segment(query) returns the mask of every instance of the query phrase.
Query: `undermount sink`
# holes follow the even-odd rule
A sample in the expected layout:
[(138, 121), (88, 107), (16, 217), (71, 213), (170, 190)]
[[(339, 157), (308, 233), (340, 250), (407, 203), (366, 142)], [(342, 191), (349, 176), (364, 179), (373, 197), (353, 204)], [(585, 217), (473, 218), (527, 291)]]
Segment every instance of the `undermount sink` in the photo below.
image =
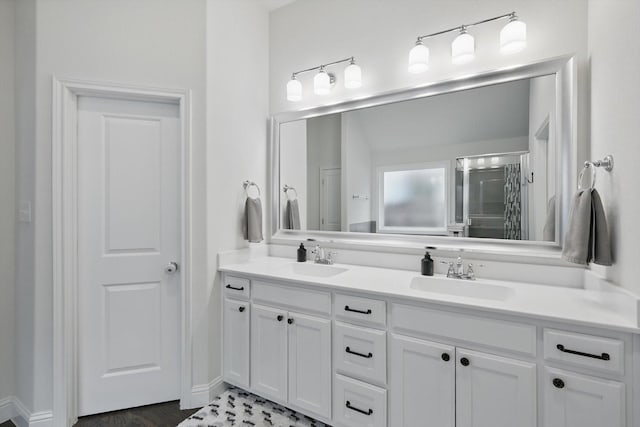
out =
[(414, 277), (409, 285), (411, 289), (428, 292), (464, 297), (501, 301), (508, 299), (514, 292), (514, 290), (504, 286), (481, 283), (474, 281), (465, 281), (457, 279), (444, 279), (429, 277)]
[(348, 269), (331, 265), (314, 264), (308, 263), (293, 263), (287, 265), (280, 269), (280, 271), (292, 274), (315, 277), (331, 277), (348, 271)]

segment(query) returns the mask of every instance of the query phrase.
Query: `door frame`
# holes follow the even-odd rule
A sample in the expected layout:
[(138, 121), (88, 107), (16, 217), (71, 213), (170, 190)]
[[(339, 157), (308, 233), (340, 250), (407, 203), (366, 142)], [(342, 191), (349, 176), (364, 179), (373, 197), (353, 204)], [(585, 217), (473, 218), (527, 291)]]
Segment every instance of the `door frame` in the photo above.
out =
[(180, 310), (180, 370), (181, 374), (180, 395), (181, 407), (190, 407), (192, 382), (191, 373), (192, 345), (191, 309), (190, 298), (192, 287), (191, 244), (192, 240), (191, 225), (192, 202), (191, 165), (191, 91), (180, 89), (163, 89), (112, 83), (104, 83), (67, 79), (59, 79), (53, 76), (52, 136), (53, 284), (53, 427), (66, 427), (74, 424), (78, 417), (78, 278), (78, 153), (77, 126), (78, 98), (84, 96), (150, 102), (171, 102), (179, 107), (181, 158), (180, 164), (181, 186), (181, 264), (182, 278)]

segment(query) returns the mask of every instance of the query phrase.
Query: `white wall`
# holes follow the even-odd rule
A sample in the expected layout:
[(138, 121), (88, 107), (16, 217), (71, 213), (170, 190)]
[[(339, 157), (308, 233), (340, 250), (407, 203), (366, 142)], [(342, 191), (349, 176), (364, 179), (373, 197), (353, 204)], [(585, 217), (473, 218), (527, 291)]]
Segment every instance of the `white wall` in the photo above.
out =
[[(297, 193), (300, 217), (300, 230), (307, 230), (307, 133), (306, 120), (298, 120), (298, 121), (283, 123), (280, 128), (280, 213), (284, 215), (287, 199), (293, 199)], [(288, 185), (294, 187), (296, 191), (290, 190), (291, 194), (282, 192), (283, 185)], [(284, 228), (285, 221), (282, 215), (280, 227)]]
[[(269, 52), (268, 39), (268, 11), (257, 1), (207, 0), (207, 143), (207, 241), (208, 245), (206, 298), (209, 302), (208, 314), (209, 342), (209, 380), (215, 380), (221, 373), (221, 333), (220, 286), (216, 256), (218, 252), (259, 245), (245, 242), (241, 234), (241, 218), (245, 197), (241, 182), (248, 179), (258, 183), (262, 191), (264, 233), (266, 238), (270, 194), (267, 177), (268, 69)], [(196, 336), (195, 346), (205, 341), (201, 334)]]
[(307, 225), (309, 230), (320, 230), (320, 169), (325, 168), (341, 168), (341, 139), (342, 135), (341, 114), (335, 114), (333, 115), (323, 116), (307, 120), (307, 135), (308, 139), (307, 156), (307, 192), (308, 196), (307, 219)]
[[(544, 240), (544, 229), (549, 199), (556, 194), (556, 152), (557, 148), (555, 136), (556, 128), (556, 93), (555, 76), (543, 76), (531, 79), (530, 92), (529, 127), (530, 172), (534, 172), (534, 183), (529, 186), (529, 197), (531, 201), (529, 208), (529, 239), (534, 240)], [(537, 134), (546, 121), (548, 125), (548, 138), (544, 140), (537, 138)]]
[[(36, 0), (16, 0), (15, 41), (16, 67), (15, 74), (16, 101), (15, 105), (16, 131), (17, 183), (16, 190), (18, 201), (35, 201), (35, 165), (36, 135), (34, 123), (36, 118), (35, 112), (36, 100), (35, 78), (36, 48)], [(34, 240), (35, 232), (33, 222), (19, 223), (16, 232), (16, 348), (17, 355), (16, 372), (16, 389), (15, 393), (28, 408), (32, 408), (34, 399), (34, 365), (37, 353), (35, 338), (36, 325), (35, 312), (35, 247)], [(51, 363), (50, 352), (47, 360), (45, 355), (39, 363)], [(51, 314), (42, 324), (46, 328), (51, 322)], [(44, 390), (51, 394), (51, 388)]]
[(0, 160), (0, 297), (0, 400), (15, 393), (16, 342), (15, 337), (15, 231), (16, 227), (15, 178), (15, 141), (14, 102), (15, 98), (14, 73), (15, 65), (14, 38), (15, 0), (0, 0), (0, 64), (0, 94)]
[(633, 0), (589, 0), (589, 56), (591, 67), (591, 98), (590, 102), (591, 122), (591, 146), (590, 157), (595, 160), (611, 153), (615, 159), (615, 168), (610, 174), (598, 169), (597, 188), (604, 202), (613, 238), (614, 266), (610, 268), (597, 268), (612, 280), (640, 295), (640, 265), (638, 261), (640, 234), (637, 218), (640, 211), (638, 163), (640, 156), (640, 121), (637, 116), (640, 111), (640, 86), (638, 82), (638, 70), (640, 66), (640, 51), (637, 46), (637, 21), (640, 14), (640, 2)]
[[(546, 1), (509, 0), (438, 0), (434, 1), (414, 0), (329, 0), (325, 1), (299, 0), (271, 13), (271, 48), (270, 83), (272, 113), (299, 109), (418, 85), (464, 75), (469, 73), (539, 60), (565, 54), (577, 53), (581, 68), (586, 57), (587, 45), (587, 2), (582, 0)], [(498, 53), (498, 35), (503, 23), (488, 24), (473, 30), (477, 40), (477, 56), (473, 62), (462, 66), (451, 65), (449, 52), (451, 37), (444, 36), (429, 40), (431, 51), (431, 68), (426, 74), (412, 75), (407, 72), (408, 53), (419, 35), (509, 12), (515, 10), (528, 25), (528, 47), (516, 55), (504, 56)], [(300, 76), (304, 89), (304, 100), (298, 103), (287, 102), (285, 94), (285, 86), (292, 72), (354, 55), (363, 71), (363, 85), (360, 89), (347, 91), (340, 80), (329, 96), (319, 97), (312, 94), (312, 73)], [(343, 66), (332, 68), (340, 76)]]
[[(141, 0), (134, 2), (123, 0), (102, 1), (98, 0), (37, 0), (35, 10), (27, 10), (35, 3), (27, 0), (23, 16), (18, 22), (20, 43), (27, 44), (35, 37), (35, 52), (33, 61), (24, 60), (26, 65), (35, 65), (35, 77), (30, 81), (24, 75), (23, 89), (29, 94), (29, 86), (35, 86), (35, 120), (18, 124), (21, 149), (19, 186), (20, 200), (33, 200), (34, 222), (21, 226), (19, 246), (20, 255), (19, 280), (18, 310), (21, 314), (19, 352), (19, 398), (33, 412), (50, 410), (52, 406), (52, 320), (51, 137), (51, 76), (159, 87), (192, 89), (192, 169), (194, 189), (192, 196), (194, 202), (192, 224), (194, 230), (205, 230), (205, 9), (204, 1)], [(206, 236), (203, 232), (194, 234), (192, 250), (194, 270), (192, 274), (194, 288), (192, 305), (194, 333), (206, 336), (207, 327), (206, 286)], [(206, 340), (196, 340), (193, 349), (193, 384), (208, 383), (207, 349)], [(29, 114), (25, 114), (20, 120), (29, 120)], [(29, 128), (35, 129), (35, 136), (28, 132)], [(35, 14), (35, 24), (29, 26)]]
[[(342, 185), (342, 231), (350, 231), (349, 225), (366, 222), (373, 220), (371, 214), (372, 186), (372, 171), (371, 167), (372, 157), (372, 151), (369, 145), (363, 128), (363, 124), (354, 113), (347, 112), (342, 114), (342, 176), (344, 181)], [(361, 197), (353, 199), (354, 194)]]

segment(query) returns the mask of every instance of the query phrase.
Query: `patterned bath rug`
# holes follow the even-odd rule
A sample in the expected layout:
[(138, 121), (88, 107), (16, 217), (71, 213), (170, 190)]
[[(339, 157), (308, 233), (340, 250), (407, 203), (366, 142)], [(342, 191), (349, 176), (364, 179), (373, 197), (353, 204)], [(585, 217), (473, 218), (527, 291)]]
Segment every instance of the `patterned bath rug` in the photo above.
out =
[(225, 427), (229, 426), (248, 427), (326, 427), (324, 423), (318, 421), (238, 388), (231, 387), (206, 406), (182, 422), (178, 427)]

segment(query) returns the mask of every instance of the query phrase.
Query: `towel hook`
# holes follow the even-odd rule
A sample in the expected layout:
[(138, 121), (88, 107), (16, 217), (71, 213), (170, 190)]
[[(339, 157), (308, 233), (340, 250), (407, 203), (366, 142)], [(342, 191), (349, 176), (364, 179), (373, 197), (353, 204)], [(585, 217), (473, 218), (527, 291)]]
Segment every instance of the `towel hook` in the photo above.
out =
[(298, 194), (296, 189), (293, 187), (286, 184), (285, 184), (283, 188), (283, 190), (287, 196), (288, 197), (289, 197), (289, 193), (288, 193), (291, 189), (295, 194), (295, 198), (298, 198)]
[(582, 185), (584, 174), (587, 169), (591, 169), (591, 181), (589, 189), (593, 190), (595, 188), (596, 178), (596, 168), (602, 167), (605, 171), (609, 172), (612, 171), (614, 163), (613, 156), (611, 155), (606, 155), (602, 160), (590, 161), (585, 161), (584, 166), (580, 173), (578, 180), (578, 190), (586, 189)]
[(261, 192), (260, 188), (255, 182), (247, 180), (246, 179), (243, 183), (243, 187), (247, 193), (247, 197), (248, 195), (248, 190), (250, 187), (254, 187), (256, 188), (258, 193), (258, 197), (261, 197)]

